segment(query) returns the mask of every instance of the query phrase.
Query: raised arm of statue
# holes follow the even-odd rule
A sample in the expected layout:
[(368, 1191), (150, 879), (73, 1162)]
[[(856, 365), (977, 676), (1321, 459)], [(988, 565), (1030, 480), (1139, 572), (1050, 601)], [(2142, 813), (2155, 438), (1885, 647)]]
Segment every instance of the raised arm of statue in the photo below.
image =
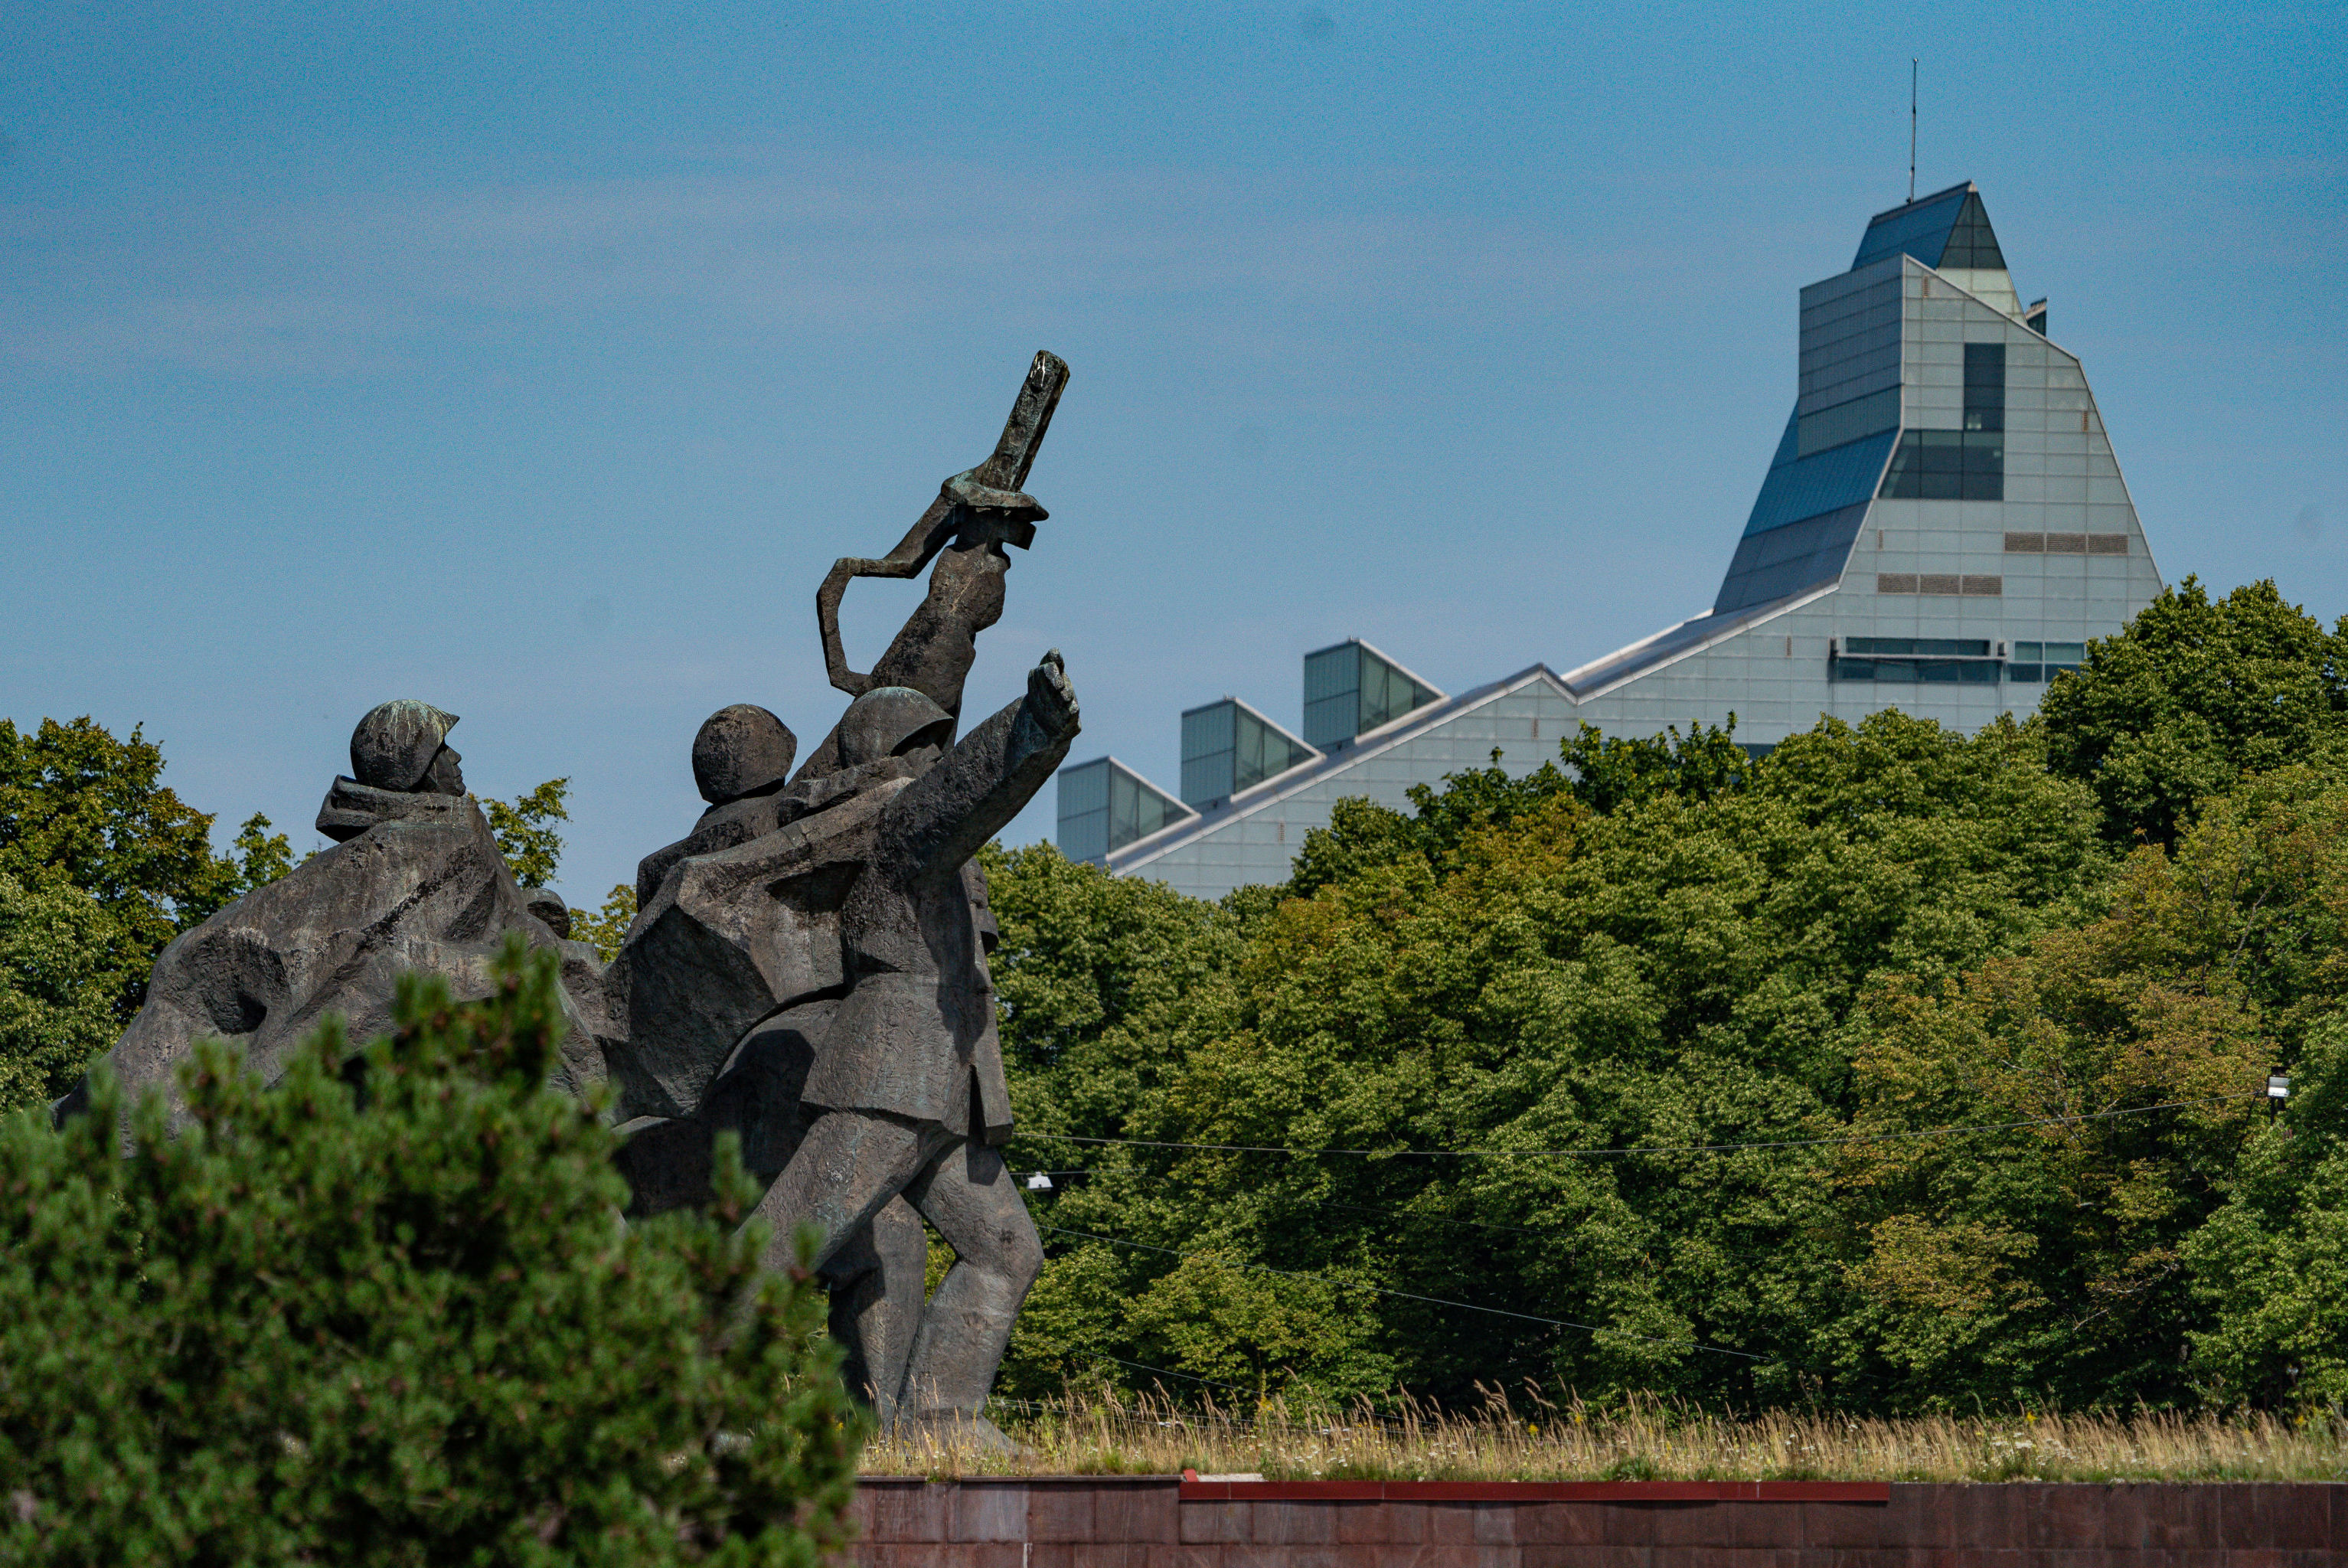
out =
[(1022, 810), (1059, 767), (1080, 727), (1078, 703), (1056, 649), (1030, 673), (1027, 694), (969, 731), (950, 751), (891, 801), (881, 817), (876, 857), (906, 882), (950, 878)]
[[(860, 673), (849, 669), (838, 624), (839, 605), (849, 583), (858, 577), (909, 578), (917, 574), (948, 544), (1028, 546), (1034, 536), (1033, 523), (1047, 514), (1021, 491), (1070, 373), (1066, 363), (1045, 350), (1037, 352), (994, 452), (982, 465), (944, 480), (939, 495), (895, 548), (881, 558), (843, 558), (836, 562), (817, 593), (819, 623), (829, 680), (837, 688), (857, 696), (876, 685), (899, 684), (880, 672)], [(958, 707), (959, 677), (953, 701), (936, 692), (927, 693), (953, 710)]]

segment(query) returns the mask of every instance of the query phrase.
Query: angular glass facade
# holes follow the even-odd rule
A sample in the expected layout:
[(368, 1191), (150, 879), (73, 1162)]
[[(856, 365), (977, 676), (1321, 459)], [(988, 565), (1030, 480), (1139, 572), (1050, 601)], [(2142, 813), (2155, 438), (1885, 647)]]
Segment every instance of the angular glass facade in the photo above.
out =
[(1057, 776), (1057, 848), (1066, 859), (1081, 861), (1104, 860), (1108, 854), (1195, 813), (1110, 757), (1063, 768)]
[[(1557, 761), (1559, 742), (1584, 724), (1625, 739), (1735, 719), (1735, 741), (1756, 757), (1828, 717), (1850, 724), (1891, 707), (1962, 734), (2034, 709), (2054, 679), (2159, 594), (2164, 586), (2079, 357), (2045, 337), (2046, 302), (2023, 306), (1980, 192), (1968, 182), (1875, 215), (1851, 268), (1800, 288), (1795, 401), (1712, 608), (1559, 675), (1538, 665), (1488, 686), (1441, 698), (1358, 643), (1316, 651), (1306, 658), (1303, 735), (1325, 753), (1291, 769), (1276, 789), (1236, 795), (1298, 754), (1294, 749), (1243, 768), (1240, 705), (1185, 716), (1184, 792), (1204, 813), (1107, 859), (1111, 872), (1151, 876), (1200, 897), (1286, 877), (1307, 832), (1328, 823), (1337, 800), (1362, 796), (1406, 812), (1412, 789), (1493, 759), (1515, 778)], [(1602, 587), (1569, 581), (1559, 600), (1560, 635), (1573, 634), (1572, 603)]]
[(1343, 744), (1441, 698), (1443, 695), (1357, 638), (1306, 655), (1303, 672), (1303, 732), (1306, 744), (1323, 750)]
[(1317, 756), (1316, 752), (1243, 702), (1227, 696), (1219, 702), (1184, 712), (1181, 717), (1181, 799), (1189, 808), (1203, 810)]

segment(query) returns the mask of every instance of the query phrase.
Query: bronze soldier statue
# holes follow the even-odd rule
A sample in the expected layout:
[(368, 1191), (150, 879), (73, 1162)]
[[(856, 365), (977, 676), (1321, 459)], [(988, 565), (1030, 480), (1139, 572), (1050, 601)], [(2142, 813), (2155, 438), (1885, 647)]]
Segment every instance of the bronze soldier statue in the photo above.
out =
[[(857, 699), (785, 789), (776, 786), (794, 748), (778, 720), (757, 709), (724, 709), (703, 735), (729, 779), (689, 838), (647, 857), (639, 871), (640, 913), (613, 974), (613, 1011), (627, 1021), (609, 1056), (635, 1139), (623, 1157), (643, 1212), (689, 1201), (705, 1190), (714, 1131), (739, 1130), (748, 1169), (772, 1182), (758, 1212), (776, 1225), (769, 1262), (786, 1264), (799, 1224), (819, 1233), (818, 1267), (834, 1288), (833, 1329), (881, 1418), (949, 1423), (984, 1441), (1003, 1440), (979, 1416), (1018, 1309), (1042, 1263), (1040, 1242), (996, 1150), (1012, 1128), (985, 957), (995, 937), (983, 876), (970, 857), (1021, 810), (1063, 761), (1077, 726), (1076, 704), (1056, 651), (1031, 673), (1026, 696), (953, 741), (977, 634), (1002, 615), (1007, 544), (1027, 547), (1045, 510), (1020, 490), (1068, 376), (1065, 363), (1038, 353), (992, 458), (943, 483), (937, 500), (888, 557), (839, 561), (818, 593), (819, 624), (831, 682)], [(869, 674), (848, 669), (836, 615), (847, 583), (858, 575), (911, 576), (935, 560), (928, 594)], [(925, 1308), (921, 1298), (925, 1245), (916, 1209), (953, 1245), (958, 1262)]]
[[(816, 1051), (802, 1099), (821, 1111), (757, 1211), (775, 1226), (768, 1264), (788, 1265), (798, 1226), (813, 1226), (820, 1267), (900, 1193), (954, 1249), (957, 1261), (922, 1313), (896, 1400), (899, 1419), (952, 1426), (984, 1441), (1002, 1441), (980, 1414), (1019, 1308), (1043, 1262), (1040, 1240), (997, 1147), (1012, 1130), (995, 1026), (994, 991), (965, 868), (977, 849), (1009, 823), (1063, 761), (1078, 727), (1078, 706), (1056, 651), (1031, 673), (1025, 696), (983, 722), (942, 757), (911, 756), (918, 776), (892, 788), (864, 834), (870, 858), (843, 902), (838, 921), (847, 992)], [(910, 711), (941, 711), (907, 687), (880, 687), (858, 698), (838, 730), (842, 761), (852, 768), (897, 738)]]

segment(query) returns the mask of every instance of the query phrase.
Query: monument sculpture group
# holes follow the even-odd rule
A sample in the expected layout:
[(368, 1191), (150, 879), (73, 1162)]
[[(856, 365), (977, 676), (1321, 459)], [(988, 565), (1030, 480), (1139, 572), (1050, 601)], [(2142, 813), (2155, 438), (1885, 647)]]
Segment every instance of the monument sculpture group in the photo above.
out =
[[(559, 1086), (579, 1095), (606, 1084), (636, 1217), (705, 1199), (716, 1136), (737, 1133), (746, 1167), (764, 1186), (769, 1266), (786, 1265), (798, 1228), (812, 1226), (850, 1378), (883, 1422), (1003, 1442), (980, 1413), (1043, 1252), (1000, 1149), (1013, 1128), (987, 961), (996, 935), (976, 854), (1055, 774), (1078, 729), (1078, 705), (1056, 650), (1032, 669), (1021, 699), (964, 728), (962, 698), (980, 634), (1002, 616), (1008, 545), (1027, 548), (1046, 512), (1022, 490), (1066, 380), (1066, 365), (1039, 352), (992, 457), (952, 479), (892, 552), (837, 562), (818, 592), (818, 623), (829, 679), (852, 700), (796, 773), (797, 738), (765, 707), (737, 703), (704, 722), (690, 758), (707, 810), (683, 838), (644, 857), (637, 875), (638, 913), (613, 963), (572, 941), (561, 900), (517, 884), (447, 742), (457, 717), (418, 701), (388, 701), (362, 717), (316, 822), (334, 846), (174, 940), (157, 961), (145, 1006), (102, 1062), (129, 1088), (172, 1088), (173, 1068), (200, 1037), (226, 1037), (265, 1078), (332, 1014), (360, 1042), (387, 1030), (396, 976), (413, 971), (442, 976), (458, 1000), (489, 994), (490, 959), (511, 935), (560, 954), (567, 1023)], [(842, 593), (856, 576), (911, 577), (931, 567), (927, 594), (869, 674), (849, 669), (837, 621)], [(925, 1299), (926, 1221), (953, 1248), (956, 1262)], [(87, 1104), (87, 1085), (58, 1102), (63, 1116)]]

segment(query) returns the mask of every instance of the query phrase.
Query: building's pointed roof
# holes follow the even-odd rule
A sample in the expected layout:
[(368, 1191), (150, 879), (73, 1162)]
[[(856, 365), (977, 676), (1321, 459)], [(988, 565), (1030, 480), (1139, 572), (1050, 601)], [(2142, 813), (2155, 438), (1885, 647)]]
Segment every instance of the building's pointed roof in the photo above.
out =
[(2003, 270), (2005, 265), (1976, 185), (1967, 181), (1876, 215), (1869, 222), (1852, 264), (1854, 269), (1902, 252), (1935, 270)]

